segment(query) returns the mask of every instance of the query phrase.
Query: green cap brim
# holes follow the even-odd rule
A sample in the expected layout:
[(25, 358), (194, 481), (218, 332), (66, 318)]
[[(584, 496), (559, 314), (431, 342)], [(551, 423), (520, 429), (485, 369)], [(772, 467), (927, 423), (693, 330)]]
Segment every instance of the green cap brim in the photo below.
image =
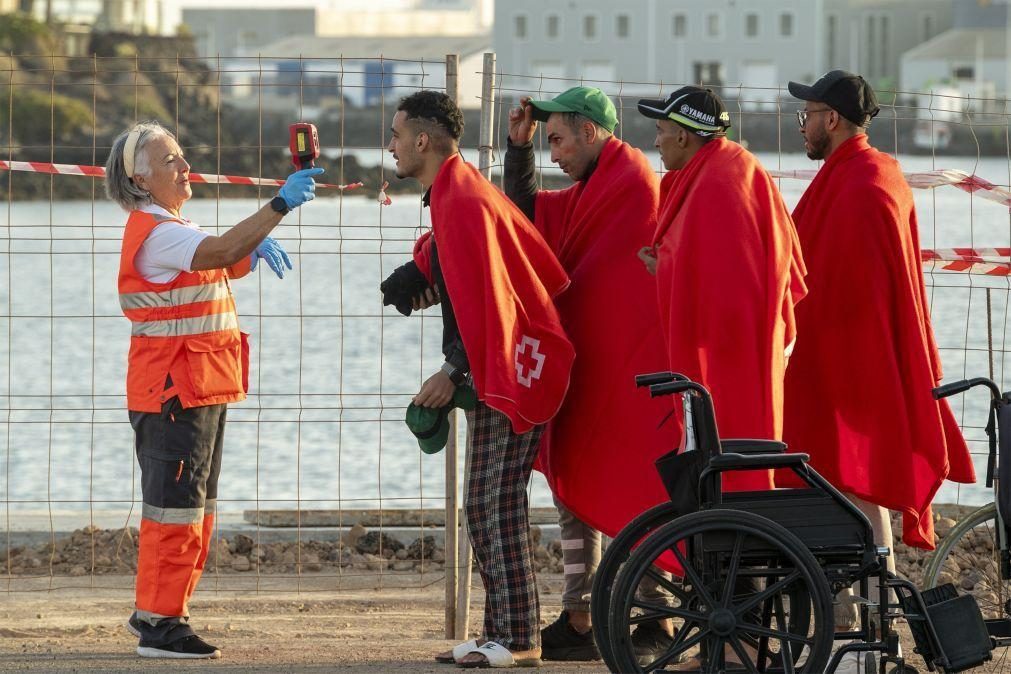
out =
[(547, 121), (551, 114), (558, 112), (564, 113), (567, 112), (575, 112), (570, 107), (552, 100), (545, 100), (541, 101), (530, 101), (530, 105), (534, 108), (533, 116), (536, 121)]
[(448, 436), (447, 408), (426, 408), (417, 406), (412, 403), (408, 407), (406, 412), (405, 421), (408, 427), (417, 438), (421, 450), (430, 454), (440, 451), (446, 444)]
[(569, 106), (552, 100), (553, 101), (530, 101), (530, 105), (534, 108), (533, 119), (539, 122), (546, 122), (552, 113), (575, 113), (585, 116), (612, 133), (618, 124), (617, 119), (612, 120), (596, 117), (585, 111), (576, 110)]
[(444, 449), (448, 441), (449, 429), (449, 425), (448, 420), (444, 419), (436, 434), (432, 437), (423, 439), (418, 438), (418, 443), (421, 451), (427, 454), (435, 454)]
[(477, 401), (477, 395), (473, 388), (467, 385), (461, 385), (456, 388), (451, 403), (441, 408), (425, 408), (417, 406), (411, 403), (406, 410), (405, 421), (408, 427), (417, 438), (420, 449), (427, 454), (435, 454), (442, 450), (448, 442), (450, 426), (448, 419), (448, 414), (454, 407), (469, 411), (475, 408)]

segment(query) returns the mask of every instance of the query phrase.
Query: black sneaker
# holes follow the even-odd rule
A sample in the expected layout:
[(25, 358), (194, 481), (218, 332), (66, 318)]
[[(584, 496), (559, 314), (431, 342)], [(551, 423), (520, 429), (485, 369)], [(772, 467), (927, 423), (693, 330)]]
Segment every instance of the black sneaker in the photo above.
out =
[(199, 637), (194, 634), (161, 646), (138, 646), (137, 651), (139, 656), (151, 658), (189, 659), (216, 659), (221, 657), (221, 653), (218, 648), (205, 642)]
[[(672, 636), (665, 631), (657, 621), (640, 623), (631, 635), (631, 640), (638, 663), (642, 666), (648, 665), (666, 653), (673, 644), (674, 640)], [(668, 664), (679, 664), (683, 659), (679, 657)]]
[(567, 611), (563, 611), (555, 622), (541, 630), (541, 639), (542, 659), (558, 661), (587, 661), (600, 660), (601, 656), (594, 642), (592, 629), (585, 633), (579, 633), (569, 622), (569, 616)]
[(135, 637), (140, 638), (141, 636), (141, 623), (135, 611), (131, 615), (125, 625), (127, 631)]

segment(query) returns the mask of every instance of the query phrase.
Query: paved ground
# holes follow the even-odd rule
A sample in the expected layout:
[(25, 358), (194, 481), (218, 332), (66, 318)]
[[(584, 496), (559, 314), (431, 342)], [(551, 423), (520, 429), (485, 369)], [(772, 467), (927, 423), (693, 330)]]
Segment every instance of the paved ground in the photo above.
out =
[[(312, 672), (452, 672), (458, 669), (432, 662), (431, 657), (455, 643), (444, 639), (444, 588), (437, 573), (419, 583), (419, 575), (384, 577), (384, 589), (370, 589), (376, 575), (339, 581), (333, 577), (302, 576), (299, 593), (295, 594), (295, 578), (233, 576), (221, 577), (215, 592), (215, 578), (208, 578), (192, 605), (193, 625), (223, 651), (223, 659), (192, 664), (172, 663), (172, 672), (218, 671), (307, 673)], [(133, 654), (137, 641), (121, 626), (132, 605), (131, 577), (109, 576), (92, 578), (55, 578), (51, 592), (48, 579), (7, 585), (0, 581), (0, 671), (63, 672), (135, 672), (167, 669), (165, 662), (142, 659)], [(541, 582), (546, 618), (554, 619), (560, 579), (548, 578)], [(562, 674), (605, 671), (600, 663), (580, 666), (547, 665), (542, 671)], [(480, 592), (476, 591), (472, 626), (477, 626), (481, 608)]]
[[(206, 578), (191, 608), (195, 628), (224, 651), (222, 660), (187, 663), (145, 660), (134, 655), (136, 641), (122, 626), (132, 607), (132, 577), (116, 576), (0, 581), (0, 671), (117, 673), (145, 671), (198, 672), (206, 671), (301, 674), (319, 672), (427, 672), (445, 674), (461, 670), (432, 662), (431, 656), (455, 643), (444, 638), (444, 591), (441, 574), (387, 574), (383, 576), (382, 587), (376, 587), (376, 574), (343, 576), (304, 575), (300, 578), (266, 575), (235, 574)], [(553, 620), (557, 613), (561, 576), (544, 574), (539, 578), (544, 621)], [(545, 663), (544, 674), (580, 674), (606, 671), (601, 663), (574, 665)], [(1011, 663), (998, 651), (998, 661), (977, 672), (1011, 672)], [(477, 627), (482, 608), (482, 592), (475, 588), (471, 627)], [(907, 629), (902, 625), (904, 649), (913, 653)], [(919, 657), (913, 655), (910, 662), (922, 672), (926, 670)]]

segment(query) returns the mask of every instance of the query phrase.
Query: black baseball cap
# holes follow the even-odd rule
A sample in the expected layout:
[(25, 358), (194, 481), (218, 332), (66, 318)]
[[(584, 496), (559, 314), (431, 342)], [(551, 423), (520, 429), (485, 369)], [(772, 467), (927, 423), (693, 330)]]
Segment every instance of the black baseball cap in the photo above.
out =
[(725, 133), (731, 126), (730, 117), (720, 97), (711, 90), (695, 86), (685, 86), (675, 91), (665, 99), (641, 99), (638, 103), (638, 111), (646, 117), (657, 119), (668, 119), (677, 123), (699, 136), (706, 137)]
[(871, 119), (879, 113), (879, 108), (875, 94), (871, 87), (861, 76), (842, 70), (831, 70), (810, 86), (791, 81), (787, 86), (791, 95), (802, 100), (826, 104), (852, 123), (862, 127), (869, 125)]

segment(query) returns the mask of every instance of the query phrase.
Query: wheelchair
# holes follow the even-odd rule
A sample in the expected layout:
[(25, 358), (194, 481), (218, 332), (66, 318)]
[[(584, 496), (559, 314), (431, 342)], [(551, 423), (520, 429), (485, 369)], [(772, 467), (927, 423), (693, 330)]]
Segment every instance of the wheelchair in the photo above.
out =
[[(959, 593), (973, 595), (980, 606), (988, 632), (996, 647), (1011, 647), (1011, 506), (1011, 490), (1006, 485), (1011, 484), (1011, 393), (1002, 393), (996, 384), (988, 378), (979, 377), (945, 384), (934, 390), (934, 397), (939, 399), (967, 391), (978, 386), (988, 388), (990, 395), (989, 414), (985, 430), (988, 440), (988, 456), (985, 485), (992, 490), (993, 500), (959, 519), (944, 538), (926, 566), (923, 583), (926, 588), (934, 588), (956, 580)], [(1011, 664), (1004, 656), (986, 667), (986, 672), (999, 673), (1011, 672)]]
[[(592, 591), (591, 609), (597, 646), (611, 672), (693, 671), (720, 674), (734, 672), (833, 673), (848, 652), (882, 673), (915, 672), (901, 656), (895, 620), (907, 620), (919, 653), (930, 671), (961, 672), (990, 660), (993, 646), (975, 599), (947, 585), (921, 593), (913, 584), (886, 571), (890, 549), (874, 545), (871, 526), (865, 515), (811, 467), (806, 454), (786, 452), (786, 444), (774, 440), (719, 439), (712, 399), (705, 387), (673, 372), (637, 376), (636, 385), (649, 388), (651, 396), (685, 395), (693, 452), (675, 450), (655, 462), (672, 501), (645, 511), (614, 538), (600, 562)], [(804, 487), (767, 491), (723, 492), (721, 477), (729, 472), (770, 469), (790, 470)], [(846, 631), (835, 631), (833, 601), (837, 593), (857, 583), (861, 599), (869, 596), (870, 579), (877, 579), (878, 597), (860, 600), (857, 628)], [(637, 655), (632, 635), (640, 624), (670, 620), (675, 634), (661, 654)], [(685, 485), (693, 492), (686, 508)], [(835, 641), (849, 642), (833, 651)]]

